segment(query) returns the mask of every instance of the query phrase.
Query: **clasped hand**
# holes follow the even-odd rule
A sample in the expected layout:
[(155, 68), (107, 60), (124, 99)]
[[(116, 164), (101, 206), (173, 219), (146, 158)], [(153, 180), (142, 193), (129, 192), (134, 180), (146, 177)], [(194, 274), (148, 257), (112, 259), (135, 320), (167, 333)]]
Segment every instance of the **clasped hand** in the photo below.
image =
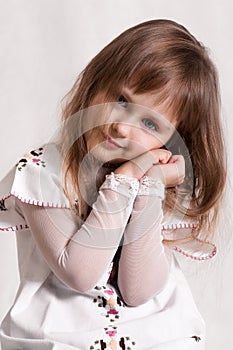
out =
[(116, 174), (123, 174), (130, 177), (136, 178), (139, 180), (144, 176), (148, 176), (154, 178), (161, 179), (165, 186), (166, 187), (174, 187), (180, 184), (184, 181), (185, 175), (185, 164), (184, 157), (180, 155), (173, 155), (170, 151), (162, 149), (157, 149), (148, 151), (120, 165), (115, 171)]

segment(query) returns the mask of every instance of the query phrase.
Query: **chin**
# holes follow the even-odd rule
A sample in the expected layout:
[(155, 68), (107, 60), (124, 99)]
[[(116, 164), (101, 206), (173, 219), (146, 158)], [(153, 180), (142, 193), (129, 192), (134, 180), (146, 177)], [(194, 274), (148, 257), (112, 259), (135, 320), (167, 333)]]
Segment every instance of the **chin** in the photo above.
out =
[(99, 152), (99, 149), (97, 153), (95, 149), (94, 151), (91, 152), (93, 156), (97, 159), (98, 159), (99, 162), (103, 164), (105, 163), (114, 164), (119, 164), (119, 165), (129, 160), (130, 159), (128, 159), (121, 157), (111, 157), (111, 155), (107, 154), (104, 152)]
[(129, 160), (122, 158), (117, 158), (115, 159), (109, 160), (107, 163), (115, 165), (120, 165)]

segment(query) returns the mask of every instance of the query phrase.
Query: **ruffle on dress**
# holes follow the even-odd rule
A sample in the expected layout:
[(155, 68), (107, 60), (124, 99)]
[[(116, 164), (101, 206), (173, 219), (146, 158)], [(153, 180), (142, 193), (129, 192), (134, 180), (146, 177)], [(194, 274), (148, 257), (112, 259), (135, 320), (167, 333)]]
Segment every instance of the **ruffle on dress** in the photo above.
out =
[(15, 198), (16, 198), (25, 203), (44, 207), (69, 209), (70, 207), (69, 202), (64, 192), (62, 184), (61, 157), (56, 144), (51, 143), (30, 152), (22, 157), (18, 162), (3, 179), (0, 183), (0, 231), (16, 231), (27, 228), (27, 225), (22, 216), (18, 214), (15, 208)]
[[(0, 231), (4, 232), (24, 230), (28, 228), (27, 224), (24, 219), (17, 211), (15, 207), (15, 197), (24, 203), (51, 208), (70, 209), (70, 204), (64, 192), (62, 174), (62, 159), (58, 147), (55, 143), (51, 143), (31, 151), (22, 157), (16, 165), (5, 177), (0, 183)], [(170, 241), (170, 245), (173, 250), (195, 260), (206, 260), (214, 257), (217, 251), (215, 244), (200, 239), (195, 236), (195, 231), (197, 227), (197, 223), (184, 220), (174, 215), (167, 220), (165, 215), (162, 225), (162, 234), (165, 239)], [(158, 195), (158, 185), (156, 181), (156, 188), (153, 193), (153, 188), (145, 192), (145, 183), (139, 185), (138, 194), (143, 195), (150, 193)], [(154, 181), (147, 181), (147, 186), (154, 186)], [(188, 236), (193, 236), (190, 240), (184, 239)], [(159, 194), (162, 198), (160, 191)]]
[(164, 239), (169, 241), (171, 246), (173, 250), (189, 258), (196, 260), (207, 260), (213, 258), (217, 252), (217, 248), (215, 244), (211, 242), (202, 239), (197, 237), (195, 232), (199, 226), (195, 223), (189, 222), (181, 222), (183, 223), (178, 223), (167, 225), (162, 225), (162, 232)]

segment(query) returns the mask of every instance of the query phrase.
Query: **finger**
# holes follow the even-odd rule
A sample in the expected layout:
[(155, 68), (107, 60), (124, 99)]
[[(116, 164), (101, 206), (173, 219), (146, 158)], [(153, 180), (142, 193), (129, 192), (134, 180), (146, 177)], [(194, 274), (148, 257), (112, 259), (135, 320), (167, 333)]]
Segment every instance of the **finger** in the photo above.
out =
[(172, 155), (172, 158), (174, 162), (184, 162), (184, 157), (181, 155)]
[(175, 162), (174, 156), (171, 156), (168, 162), (170, 164)]
[(171, 152), (169, 153), (168, 153), (164, 155), (160, 156), (159, 163), (165, 164), (169, 163), (169, 159), (170, 160), (172, 156)]

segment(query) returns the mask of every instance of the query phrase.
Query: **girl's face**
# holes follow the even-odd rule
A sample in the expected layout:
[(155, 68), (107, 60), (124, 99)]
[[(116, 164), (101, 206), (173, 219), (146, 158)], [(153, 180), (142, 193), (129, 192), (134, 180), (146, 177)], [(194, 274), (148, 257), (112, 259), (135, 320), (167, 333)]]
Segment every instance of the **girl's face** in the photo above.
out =
[(88, 151), (92, 153), (96, 158), (103, 162), (108, 162), (117, 164), (134, 158), (150, 150), (161, 148), (171, 137), (175, 130), (176, 121), (174, 117), (167, 113), (161, 105), (155, 105), (155, 97), (152, 93), (138, 94), (134, 94), (129, 88), (124, 88), (116, 103), (111, 103), (111, 112), (107, 120), (108, 126), (102, 125), (93, 129), (85, 134)]

